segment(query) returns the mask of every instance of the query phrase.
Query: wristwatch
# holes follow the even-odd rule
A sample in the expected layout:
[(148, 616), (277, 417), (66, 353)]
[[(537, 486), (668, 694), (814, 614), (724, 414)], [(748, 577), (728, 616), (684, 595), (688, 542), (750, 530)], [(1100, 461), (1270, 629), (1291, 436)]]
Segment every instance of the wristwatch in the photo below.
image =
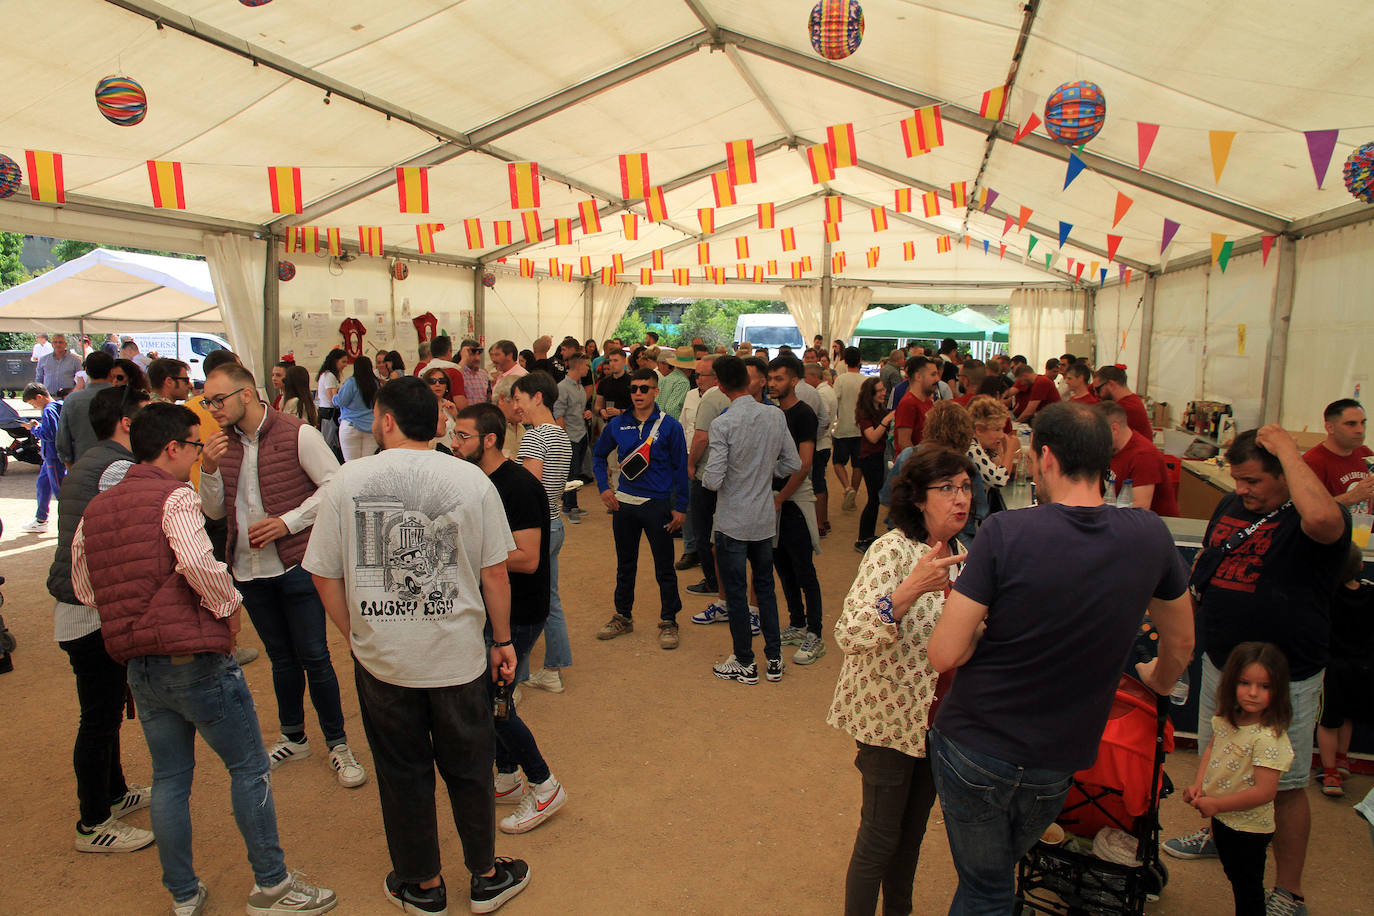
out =
[(878, 598), (875, 604), (880, 619), (885, 623), (889, 625), (895, 625), (897, 622), (893, 615), (893, 603), (889, 594)]

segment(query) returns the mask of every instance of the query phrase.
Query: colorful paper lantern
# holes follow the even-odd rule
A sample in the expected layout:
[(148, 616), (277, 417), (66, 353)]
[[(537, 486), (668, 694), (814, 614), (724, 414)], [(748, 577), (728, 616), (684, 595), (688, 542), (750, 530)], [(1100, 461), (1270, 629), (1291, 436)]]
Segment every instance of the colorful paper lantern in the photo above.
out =
[(240, 0), (241, 4), (247, 7), (254, 8), (263, 6), (272, 1), (270, 0)]
[(138, 82), (126, 76), (107, 76), (98, 83), (95, 92), (95, 98), (98, 110), (110, 122), (119, 126), (135, 126), (146, 117), (148, 106), (146, 93)]
[(1100, 87), (1089, 81), (1081, 80), (1060, 85), (1047, 99), (1044, 111), (1044, 125), (1047, 132), (1054, 140), (1067, 145), (1078, 145), (1092, 140), (1100, 131), (1105, 121), (1106, 104), (1104, 95)]
[(7, 156), (0, 154), (0, 198), (9, 198), (17, 191), (23, 179), (22, 171), (16, 162)]
[(809, 23), (810, 39), (815, 51), (828, 60), (838, 60), (848, 57), (857, 50), (862, 40), (865, 25), (862, 7), (857, 0), (820, 0), (811, 11)]
[(496, 284), (496, 275), (492, 272), (488, 271), (483, 273), (482, 282), (483, 286), (488, 289), (493, 289)]
[(1344, 182), (1349, 192), (1358, 199), (1366, 203), (1374, 203), (1374, 143), (1367, 143), (1355, 149), (1347, 159), (1343, 168)]
[(282, 260), (278, 262), (277, 272), (279, 280), (283, 282), (288, 282), (294, 278), (296, 274), (296, 268), (293, 262)]
[(404, 262), (400, 261), (395, 261), (392, 266), (391, 272), (394, 279), (398, 281), (403, 281), (408, 277), (409, 273), (408, 265)]

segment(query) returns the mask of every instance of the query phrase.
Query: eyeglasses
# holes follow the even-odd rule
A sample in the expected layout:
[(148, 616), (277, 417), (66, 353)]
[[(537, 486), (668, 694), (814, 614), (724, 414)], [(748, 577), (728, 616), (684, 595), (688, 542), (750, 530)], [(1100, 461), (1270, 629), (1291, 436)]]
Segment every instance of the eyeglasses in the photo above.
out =
[(189, 376), (179, 376), (177, 377), (172, 377), (172, 380), (177, 381), (188, 382), (192, 381)]
[(447, 385), (447, 380), (448, 379), (436, 376), (427, 380), (429, 385)]
[(174, 441), (187, 446), (192, 446), (196, 448), (198, 454), (202, 451), (206, 444), (200, 441), (176, 439)]
[(957, 492), (970, 496), (973, 492), (973, 486), (969, 481), (959, 486), (949, 483), (941, 485), (926, 488), (928, 493), (934, 492), (946, 497), (952, 496)]
[(455, 430), (454, 435), (457, 438), (462, 441), (466, 441), (473, 438), (478, 434)]
[(656, 386), (645, 384), (638, 385), (631, 385), (629, 389), (631, 393), (647, 393), (655, 390)]
[(465, 348), (468, 352), (472, 354), (476, 354), (480, 355), (484, 352), (484, 348), (480, 347), (469, 347)]
[(218, 410), (223, 408), (227, 400), (231, 398), (235, 395), (247, 389), (243, 386), (224, 395), (211, 397), (207, 396), (202, 397), (202, 402), (211, 409)]

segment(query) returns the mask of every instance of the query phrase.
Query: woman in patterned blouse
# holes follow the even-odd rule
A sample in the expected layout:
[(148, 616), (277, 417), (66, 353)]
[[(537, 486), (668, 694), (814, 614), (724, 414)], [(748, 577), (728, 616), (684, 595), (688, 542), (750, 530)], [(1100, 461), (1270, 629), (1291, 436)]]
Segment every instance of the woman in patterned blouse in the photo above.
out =
[(969, 518), (974, 467), (965, 455), (942, 448), (928, 448), (911, 457), (893, 485), (891, 511), (895, 528), (877, 539), (867, 551), (834, 628), (836, 644), (846, 653), (827, 721), (857, 739), (856, 765), (862, 777), (861, 821), (846, 878), (846, 915), (873, 916), (881, 887), (885, 913), (911, 913), (914, 876), (935, 790), (925, 740), (942, 687), (926, 656), (926, 643), (941, 611), (963, 550), (954, 539)]

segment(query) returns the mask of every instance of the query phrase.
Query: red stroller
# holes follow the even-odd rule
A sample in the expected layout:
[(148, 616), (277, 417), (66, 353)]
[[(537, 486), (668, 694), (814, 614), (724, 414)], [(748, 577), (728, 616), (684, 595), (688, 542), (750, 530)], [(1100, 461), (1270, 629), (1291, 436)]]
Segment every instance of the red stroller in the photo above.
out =
[(1076, 774), (1058, 822), (1068, 834), (1092, 840), (1101, 829), (1109, 827), (1124, 831), (1135, 841), (1135, 865), (1122, 865), (1076, 849), (1073, 841), (1068, 845), (1037, 844), (1018, 865), (1015, 913), (1035, 912), (1071, 916), (1098, 914), (1105, 916), (1141, 916), (1147, 899), (1156, 899), (1169, 877), (1159, 854), (1159, 804), (1173, 789), (1163, 771), (1164, 756), (1174, 748), (1173, 727), (1168, 718), (1168, 699), (1156, 695), (1131, 674), (1122, 676), (1093, 767)]

